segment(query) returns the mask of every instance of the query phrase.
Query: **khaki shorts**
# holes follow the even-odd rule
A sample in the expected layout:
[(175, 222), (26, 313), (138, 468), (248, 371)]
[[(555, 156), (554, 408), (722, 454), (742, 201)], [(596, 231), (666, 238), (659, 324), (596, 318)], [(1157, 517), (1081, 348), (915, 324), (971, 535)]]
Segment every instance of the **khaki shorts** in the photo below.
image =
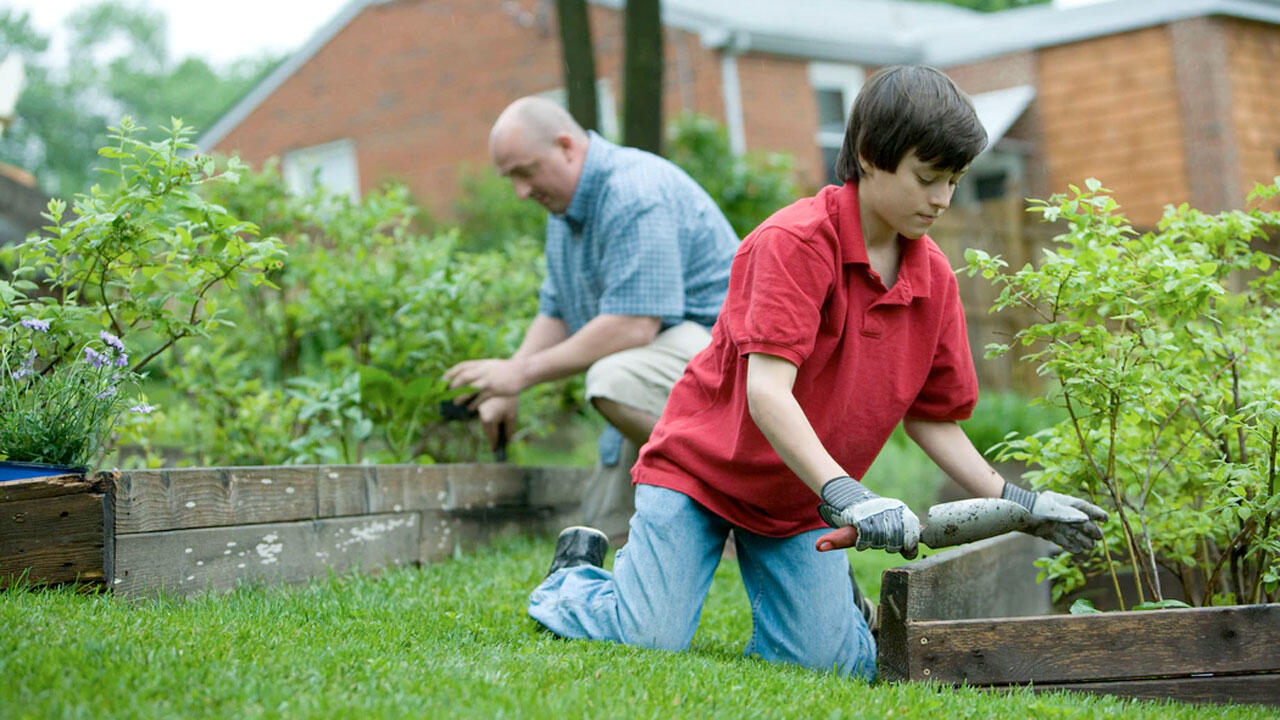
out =
[(661, 415), (673, 386), (680, 377), (691, 358), (709, 344), (711, 339), (709, 331), (698, 323), (687, 321), (659, 333), (651, 343), (645, 346), (622, 351), (600, 359), (587, 370), (585, 381), (586, 397), (588, 401), (601, 397), (642, 410), (656, 416)]
[[(601, 397), (642, 410), (656, 416), (661, 416), (672, 388), (693, 356), (707, 346), (711, 339), (709, 331), (700, 324), (687, 321), (662, 332), (648, 345), (619, 352), (601, 359), (589, 368), (586, 375), (586, 399)], [(634, 511), (634, 495), (630, 471), (637, 459), (639, 448), (630, 440), (623, 438), (617, 464), (606, 465), (599, 461), (584, 493), (582, 508), (583, 524), (600, 529), (615, 539), (625, 534), (629, 520)]]

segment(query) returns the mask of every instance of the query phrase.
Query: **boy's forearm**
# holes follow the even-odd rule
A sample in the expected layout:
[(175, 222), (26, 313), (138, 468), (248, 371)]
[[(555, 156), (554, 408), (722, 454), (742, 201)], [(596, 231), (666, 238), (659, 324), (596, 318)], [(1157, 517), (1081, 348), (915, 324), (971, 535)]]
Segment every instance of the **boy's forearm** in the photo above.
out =
[(816, 493), (820, 493), (822, 486), (831, 479), (847, 474), (824, 447), (792, 393), (796, 368), (787, 361), (770, 355), (751, 354), (748, 361), (747, 393), (749, 410), (753, 420), (782, 460), (802, 481)]
[(948, 421), (932, 421), (915, 418), (906, 418), (903, 422), (904, 430), (944, 472), (974, 497), (1000, 497), (1004, 483), (1003, 479), (980, 454), (956, 422)]

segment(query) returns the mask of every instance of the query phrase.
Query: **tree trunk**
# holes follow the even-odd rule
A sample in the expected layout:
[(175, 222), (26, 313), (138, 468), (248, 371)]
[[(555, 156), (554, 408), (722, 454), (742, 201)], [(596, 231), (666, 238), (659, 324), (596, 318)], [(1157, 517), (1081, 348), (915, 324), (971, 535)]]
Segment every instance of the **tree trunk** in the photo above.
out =
[(556, 0), (568, 110), (584, 129), (598, 129), (598, 124), (594, 61), (591, 35), (586, 0)]
[(627, 0), (625, 15), (625, 52), (623, 113), (624, 117), (623, 138), (624, 144), (656, 153), (661, 153), (662, 117), (663, 39), (660, 12), (660, 0)]

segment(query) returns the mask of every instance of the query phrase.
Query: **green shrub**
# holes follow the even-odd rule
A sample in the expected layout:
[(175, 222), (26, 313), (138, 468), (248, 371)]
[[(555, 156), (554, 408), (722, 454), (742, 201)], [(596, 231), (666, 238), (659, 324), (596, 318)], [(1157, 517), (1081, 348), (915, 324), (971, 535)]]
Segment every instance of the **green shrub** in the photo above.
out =
[[(1135, 232), (1099, 182), (1090, 179), (1085, 187), (1032, 204), (1048, 220), (1064, 220), (1067, 230), (1037, 266), (1006, 273), (1003, 261), (976, 250), (966, 252), (970, 274), (980, 273), (1001, 288), (994, 310), (1024, 304), (1039, 320), (1015, 334), (1014, 342), (1051, 382), (1046, 401), (1066, 414), (1049, 429), (1009, 441), (1000, 454), (1039, 468), (1028, 475), (1037, 486), (1087, 497), (1111, 510), (1102, 541), (1090, 555), (1043, 564), (1063, 592), (1090, 575), (1109, 574), (1123, 605), (1116, 566), (1127, 565), (1138, 579), (1136, 603), (1166, 600), (1157, 570), (1162, 565), (1180, 579), (1187, 597), (1200, 604), (1280, 600), (1280, 494), (1276, 493), (1277, 430), (1280, 426), (1280, 312), (1280, 279), (1272, 255), (1259, 249), (1267, 240), (1264, 229), (1280, 226), (1280, 214), (1257, 209), (1208, 215), (1184, 206), (1168, 207), (1155, 232)], [(1250, 202), (1280, 197), (1280, 184), (1254, 189)], [(999, 355), (1011, 347), (994, 344), (988, 351)]]
[(498, 251), (521, 238), (530, 238), (541, 241), (544, 236), (548, 212), (534, 201), (518, 199), (509, 180), (499, 176), (490, 164), (478, 168), (464, 167), (461, 173), (461, 191), (454, 205), (460, 239), (458, 248), (467, 251)]
[(737, 156), (731, 152), (727, 132), (723, 126), (705, 116), (686, 114), (676, 119), (670, 126), (666, 145), (668, 158), (687, 172), (715, 201), (740, 237), (744, 237), (772, 213), (796, 200), (800, 196), (790, 156), (778, 153), (760, 153)]
[[(526, 323), (534, 315), (541, 278), (538, 242), (517, 237), (498, 251), (456, 252), (461, 241), (457, 232), (421, 236), (413, 225), (418, 212), (404, 188), (394, 186), (367, 194), (359, 203), (319, 191), (299, 198), (287, 193), (274, 166), (259, 173), (248, 173), (240, 185), (215, 191), (210, 200), (253, 218), (279, 235), (290, 249), (288, 258), (271, 276), (271, 284), (218, 293), (213, 299), (237, 332), (191, 348), (165, 369), (185, 401), (165, 414), (168, 435), (153, 443), (185, 448), (190, 461), (202, 464), (240, 464), (471, 461), (488, 456), (478, 423), (443, 423), (438, 403), (456, 395), (440, 378), (445, 369), (464, 358), (508, 355), (519, 343)], [(523, 395), (519, 440), (546, 432), (566, 405), (564, 383), (535, 389)]]
[(1065, 417), (1065, 411), (1047, 404), (1040, 398), (1029, 398), (1016, 391), (1001, 392), (982, 392), (971, 417), (959, 423), (970, 440), (981, 453), (990, 456), (993, 448), (1009, 438), (1010, 434), (1021, 436), (1029, 435), (1052, 426)]
[[(4, 420), (20, 427), (2, 449), (13, 459), (28, 459), (40, 452), (76, 458), (77, 465), (109, 445), (112, 422), (129, 403), (118, 388), (184, 341), (211, 337), (230, 320), (214, 298), (219, 288), (264, 284), (266, 271), (278, 265), (283, 252), (278, 238), (259, 238), (259, 229), (203, 198), (202, 188), (237, 183), (241, 167), (235, 159), (221, 167), (211, 158), (194, 155), (193, 130), (175, 119), (159, 140), (140, 139), (145, 130), (126, 116), (110, 133), (111, 144), (98, 151), (109, 163), (102, 183), (76, 198), (69, 218), (64, 200), (50, 200), (44, 232), (0, 251), (0, 260), (14, 269), (11, 282), (0, 280), (0, 342), (7, 364), (20, 364), (0, 377)], [(34, 323), (49, 329), (58, 342), (44, 342), (35, 358), (16, 333)], [(110, 348), (109, 362), (101, 359)]]

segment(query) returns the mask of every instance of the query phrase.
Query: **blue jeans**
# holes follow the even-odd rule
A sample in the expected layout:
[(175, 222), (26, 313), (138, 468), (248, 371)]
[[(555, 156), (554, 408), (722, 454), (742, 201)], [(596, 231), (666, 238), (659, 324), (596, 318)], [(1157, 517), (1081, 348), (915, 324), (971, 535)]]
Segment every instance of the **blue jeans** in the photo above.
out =
[[(602, 640), (675, 651), (687, 649), (694, 635), (705, 598), (731, 525), (682, 493), (650, 485), (637, 485), (627, 544), (616, 553), (613, 572), (587, 565), (563, 569), (546, 578), (530, 595), (529, 615), (560, 637)], [(734, 528), (740, 570), (752, 611), (753, 632), (744, 652), (770, 661), (788, 663), (872, 680), (876, 671), (876, 647), (861, 613), (855, 608), (845, 552), (816, 552), (814, 542), (825, 531), (817, 530), (786, 538), (765, 537)]]

